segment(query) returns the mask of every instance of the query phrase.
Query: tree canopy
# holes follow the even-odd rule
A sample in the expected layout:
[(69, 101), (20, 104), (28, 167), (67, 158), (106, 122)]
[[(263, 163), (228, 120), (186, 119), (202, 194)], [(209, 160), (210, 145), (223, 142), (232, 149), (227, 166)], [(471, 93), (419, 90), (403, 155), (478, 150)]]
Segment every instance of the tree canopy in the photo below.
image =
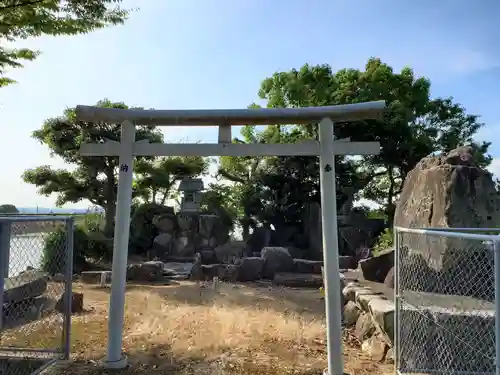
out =
[[(62, 169), (54, 169), (47, 165), (27, 170), (23, 174), (24, 181), (39, 187), (39, 193), (46, 196), (57, 193), (57, 205), (63, 205), (67, 203), (75, 203), (85, 199), (96, 205), (103, 207), (106, 214), (106, 226), (105, 233), (111, 236), (113, 228), (113, 217), (115, 212), (118, 172), (118, 157), (82, 157), (78, 152), (82, 143), (91, 142), (96, 143), (108, 140), (120, 142), (120, 125), (105, 123), (95, 123), (76, 121), (75, 108), (69, 108), (64, 111), (63, 116), (47, 119), (39, 130), (33, 131), (33, 137), (49, 148), (52, 155), (60, 157), (66, 163), (73, 166), (74, 170)], [(161, 132), (150, 126), (138, 126), (136, 130), (136, 140), (142, 140), (146, 139), (152, 142), (163, 142), (163, 137)], [(128, 106), (120, 102), (115, 102), (105, 99), (95, 104), (102, 107), (127, 109)]]
[(35, 59), (41, 52), (23, 48), (15, 49), (7, 47), (6, 43), (16, 42), (20, 39), (26, 39), (30, 37), (37, 37), (45, 35), (52, 36), (84, 34), (102, 28), (113, 25), (122, 24), (128, 17), (129, 11), (120, 7), (121, 0), (0, 0), (0, 87), (13, 83), (13, 80), (5, 76), (6, 70), (10, 68), (19, 68), (23, 66), (21, 61), (30, 61)]
[[(465, 108), (451, 98), (432, 98), (430, 94), (431, 84), (427, 78), (417, 77), (409, 67), (395, 73), (392, 67), (375, 58), (370, 58), (364, 70), (352, 69), (342, 69), (336, 72), (327, 64), (311, 66), (307, 64), (298, 69), (276, 73), (262, 81), (259, 97), (267, 102), (267, 107), (297, 107), (348, 104), (384, 99), (389, 107), (382, 119), (335, 124), (335, 138), (349, 138), (353, 141), (379, 141), (381, 145), (381, 155), (361, 157), (336, 157), (337, 199), (339, 208), (349, 209), (353, 201), (359, 198), (370, 199), (381, 205), (391, 220), (394, 210), (394, 205), (406, 176), (421, 158), (434, 153), (445, 152), (462, 145), (472, 145), (477, 151), (478, 162), (485, 167), (491, 160), (487, 153), (489, 142), (477, 143), (472, 138), (483, 125), (477, 116), (468, 114)], [(319, 165), (317, 157), (289, 157), (244, 158), (223, 157), (219, 174), (236, 183), (235, 193), (239, 195), (249, 222), (271, 223), (275, 226), (300, 220), (300, 213), (305, 202), (319, 201)], [(263, 130), (252, 126), (245, 127), (242, 132), (245, 142), (254, 141), (267, 143), (304, 141), (318, 138), (317, 124), (305, 126), (269, 126)], [(239, 194), (243, 185), (251, 194)]]
[(168, 199), (175, 198), (172, 189), (176, 183), (184, 178), (202, 175), (207, 173), (209, 162), (208, 158), (193, 156), (195, 157), (163, 157), (153, 160), (139, 159), (134, 167), (134, 171), (136, 174), (135, 187), (136, 195), (142, 199), (145, 203), (157, 203), (164, 205)]
[(4, 205), (0, 205), (0, 213), (7, 214), (19, 213), (19, 211), (15, 205), (9, 204), (2, 204)]

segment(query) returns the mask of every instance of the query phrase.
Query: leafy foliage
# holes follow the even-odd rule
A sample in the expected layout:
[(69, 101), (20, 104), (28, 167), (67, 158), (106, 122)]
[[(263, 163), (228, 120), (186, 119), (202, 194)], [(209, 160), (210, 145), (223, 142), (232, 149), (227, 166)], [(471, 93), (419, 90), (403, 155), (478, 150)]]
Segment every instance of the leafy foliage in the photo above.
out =
[[(104, 207), (106, 218), (104, 232), (108, 237), (112, 236), (117, 189), (118, 169), (118, 157), (82, 157), (78, 152), (82, 143), (91, 142), (98, 143), (106, 140), (119, 141), (121, 131), (119, 125), (104, 123), (93, 123), (76, 121), (74, 108), (68, 108), (61, 117), (48, 119), (39, 130), (33, 131), (33, 137), (49, 148), (53, 156), (58, 156), (66, 163), (75, 166), (74, 170), (59, 169), (55, 170), (48, 166), (41, 166), (34, 169), (26, 170), (23, 175), (23, 180), (28, 183), (36, 185), (39, 189), (39, 193), (46, 196), (56, 193), (58, 206), (68, 203), (76, 203), (87, 198), (92, 204)], [(136, 140), (146, 140), (152, 142), (161, 142), (163, 138), (162, 133), (153, 127), (143, 126), (138, 126), (136, 130)], [(115, 103), (108, 100), (102, 100), (96, 104), (102, 107), (128, 109), (124, 103)]]
[(144, 202), (153, 203), (165, 204), (167, 199), (172, 198), (172, 189), (176, 183), (184, 178), (202, 175), (207, 173), (209, 163), (209, 159), (201, 157), (195, 156), (193, 157), (166, 157), (156, 158), (154, 161), (142, 159), (137, 161), (134, 170), (137, 176), (135, 182), (135, 188), (137, 196), (141, 197)]
[(234, 187), (215, 183), (211, 183), (203, 195), (201, 205), (201, 211), (207, 213), (218, 215), (223, 226), (227, 228), (232, 228), (238, 217), (238, 213), (240, 209), (239, 202), (235, 198), (234, 193)]
[[(42, 254), (41, 265), (42, 270), (52, 275), (59, 273), (65, 274), (67, 265), (65, 257), (60, 255), (62, 254), (61, 248), (67, 241), (67, 234), (65, 228), (58, 228), (57, 230), (47, 235), (44, 240), (44, 246)], [(88, 236), (84, 229), (80, 228), (79, 226), (75, 226), (74, 235), (73, 262), (73, 266), (76, 272), (83, 270), (87, 267), (86, 255), (88, 251)]]
[(2, 204), (4, 205), (0, 205), (0, 213), (9, 214), (15, 213), (19, 213), (19, 211), (16, 207), (15, 205), (9, 204)]
[[(465, 109), (450, 98), (430, 98), (431, 82), (423, 77), (416, 77), (409, 67), (396, 72), (390, 66), (375, 58), (370, 58), (364, 70), (344, 69), (334, 72), (328, 64), (312, 66), (307, 64), (299, 69), (276, 73), (262, 82), (259, 97), (267, 101), (267, 107), (298, 107), (347, 104), (378, 100), (385, 100), (388, 108), (382, 119), (335, 124), (335, 135), (336, 139), (349, 138), (353, 141), (378, 141), (382, 144), (380, 155), (357, 158), (337, 156), (335, 162), (337, 185), (337, 204), (340, 210), (351, 210), (353, 201), (359, 198), (370, 199), (381, 205), (391, 225), (396, 200), (401, 190), (406, 175), (413, 169), (420, 159), (433, 153), (446, 152), (461, 145), (472, 145), (477, 152), (477, 159), (483, 167), (492, 160), (486, 153), (490, 143), (475, 143), (473, 137), (483, 125), (479, 120), (478, 116), (467, 114)], [(289, 157), (242, 158), (222, 157), (220, 175), (235, 182), (235, 194), (244, 208), (244, 219), (253, 225), (257, 222), (272, 223), (275, 227), (300, 221), (300, 213), (307, 202), (319, 201), (319, 165), (317, 157)], [(305, 126), (269, 126), (262, 131), (250, 126), (245, 127), (242, 133), (244, 139), (234, 142), (291, 143), (318, 139), (317, 124)]]
[(381, 233), (377, 239), (375, 246), (373, 247), (373, 251), (374, 255), (376, 255), (382, 251), (383, 251), (393, 246), (394, 235), (392, 229), (387, 228), (382, 234)]
[[(46, 35), (54, 36), (83, 34), (109, 26), (121, 24), (128, 18), (129, 12), (120, 7), (121, 0), (0, 0), (0, 42), (16, 42), (20, 39), (24, 39)], [(24, 48), (16, 49), (0, 46), (0, 87), (16, 82), (5, 76), (6, 69), (23, 67), (22, 61), (33, 61), (41, 52)]]

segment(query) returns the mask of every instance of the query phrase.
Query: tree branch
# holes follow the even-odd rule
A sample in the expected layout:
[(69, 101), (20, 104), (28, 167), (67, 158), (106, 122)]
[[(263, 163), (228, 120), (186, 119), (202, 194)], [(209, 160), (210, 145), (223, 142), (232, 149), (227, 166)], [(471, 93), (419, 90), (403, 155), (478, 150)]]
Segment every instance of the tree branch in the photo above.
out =
[(41, 3), (46, 0), (32, 0), (34, 1), (29, 1), (16, 4), (6, 5), (0, 6), (0, 11), (7, 9), (17, 8), (26, 6), (35, 5), (39, 3)]
[(246, 182), (246, 181), (236, 176), (232, 175), (224, 170), (223, 169), (219, 169), (218, 174), (223, 177), (231, 181), (236, 182), (243, 184), (247, 183)]

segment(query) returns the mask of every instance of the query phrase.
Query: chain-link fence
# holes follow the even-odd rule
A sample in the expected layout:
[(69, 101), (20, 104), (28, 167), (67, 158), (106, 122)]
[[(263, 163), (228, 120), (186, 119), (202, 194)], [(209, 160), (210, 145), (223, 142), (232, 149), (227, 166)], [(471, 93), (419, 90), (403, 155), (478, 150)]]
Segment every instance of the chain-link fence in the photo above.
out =
[(10, 216), (0, 216), (0, 305), (2, 309), (0, 316), (0, 375), (19, 375), (38, 374), (58, 360), (69, 357), (71, 314), (73, 300), (72, 291), (73, 235), (73, 218), (58, 216)]
[(490, 229), (467, 229), (453, 230), (396, 228), (395, 233), (396, 259), (395, 289), (396, 299), (396, 325), (395, 350), (396, 368), (399, 373), (455, 374), (495, 374), (496, 342), (496, 311), (495, 296), (496, 290), (495, 253), (496, 243), (500, 238), (497, 234), (500, 230)]

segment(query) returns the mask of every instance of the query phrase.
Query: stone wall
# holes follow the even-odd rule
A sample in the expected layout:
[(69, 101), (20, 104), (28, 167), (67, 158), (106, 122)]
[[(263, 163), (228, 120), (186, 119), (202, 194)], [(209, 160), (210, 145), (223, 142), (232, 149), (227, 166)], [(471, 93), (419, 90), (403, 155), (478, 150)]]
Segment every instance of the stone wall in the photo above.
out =
[(395, 310), (394, 303), (386, 298), (383, 294), (377, 293), (370, 288), (357, 283), (358, 282), (351, 282), (346, 285), (343, 290), (344, 305), (344, 326), (347, 328), (352, 328), (356, 337), (362, 343), (362, 350), (372, 356), (373, 359), (380, 360), (393, 360), (394, 332), (394, 318)]
[[(450, 373), (494, 373), (495, 365), (495, 309), (491, 302), (460, 296), (453, 296), (422, 292), (406, 291), (400, 301), (399, 322), (400, 330), (399, 334), (398, 369), (408, 373), (424, 373), (423, 368), (429, 372), (446, 369)], [(395, 304), (383, 295), (375, 292), (371, 288), (352, 281), (343, 290), (344, 303), (344, 327), (352, 328), (356, 337), (362, 344), (362, 350), (368, 352), (376, 360), (394, 359), (394, 336), (396, 332), (395, 315)]]

